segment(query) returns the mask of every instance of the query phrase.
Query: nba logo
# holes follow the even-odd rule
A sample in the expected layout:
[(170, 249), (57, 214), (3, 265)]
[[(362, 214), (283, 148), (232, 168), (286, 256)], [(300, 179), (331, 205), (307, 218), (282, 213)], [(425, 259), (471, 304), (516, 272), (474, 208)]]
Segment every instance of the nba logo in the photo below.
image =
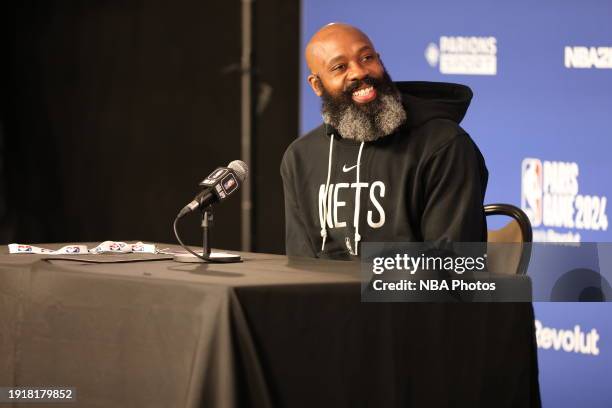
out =
[(531, 221), (532, 226), (536, 227), (541, 225), (543, 216), (542, 211), (543, 187), (543, 168), (542, 163), (539, 159), (531, 158), (525, 158), (522, 162), (521, 204), (521, 207)]

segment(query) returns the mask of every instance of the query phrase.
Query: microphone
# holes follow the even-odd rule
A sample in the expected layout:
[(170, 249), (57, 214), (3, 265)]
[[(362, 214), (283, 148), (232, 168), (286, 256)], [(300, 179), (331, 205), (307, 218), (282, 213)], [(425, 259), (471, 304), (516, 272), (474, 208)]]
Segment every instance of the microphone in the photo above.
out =
[(220, 167), (215, 170), (198, 185), (205, 188), (188, 204), (179, 212), (177, 219), (180, 219), (188, 213), (197, 209), (205, 208), (224, 200), (238, 190), (248, 175), (248, 166), (243, 161), (235, 160), (229, 163), (227, 167)]

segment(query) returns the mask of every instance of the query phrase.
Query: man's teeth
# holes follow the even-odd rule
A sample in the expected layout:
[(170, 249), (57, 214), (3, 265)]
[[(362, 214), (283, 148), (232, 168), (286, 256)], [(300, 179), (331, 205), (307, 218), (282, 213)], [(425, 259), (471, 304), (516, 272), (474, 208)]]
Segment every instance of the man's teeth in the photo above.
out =
[(353, 91), (353, 96), (364, 96), (371, 92), (373, 89), (373, 87), (371, 86), (354, 92)]

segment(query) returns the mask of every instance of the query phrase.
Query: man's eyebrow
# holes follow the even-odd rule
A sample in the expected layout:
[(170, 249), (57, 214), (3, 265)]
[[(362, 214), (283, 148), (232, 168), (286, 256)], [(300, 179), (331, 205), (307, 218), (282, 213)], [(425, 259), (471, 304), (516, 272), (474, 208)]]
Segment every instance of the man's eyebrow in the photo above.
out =
[(360, 53), (367, 50), (374, 51), (373, 47), (369, 45), (364, 45), (364, 46), (360, 48), (357, 52)]
[(328, 62), (327, 66), (330, 67), (337, 63), (337, 62), (345, 60), (347, 58), (343, 55), (339, 55), (333, 58)]

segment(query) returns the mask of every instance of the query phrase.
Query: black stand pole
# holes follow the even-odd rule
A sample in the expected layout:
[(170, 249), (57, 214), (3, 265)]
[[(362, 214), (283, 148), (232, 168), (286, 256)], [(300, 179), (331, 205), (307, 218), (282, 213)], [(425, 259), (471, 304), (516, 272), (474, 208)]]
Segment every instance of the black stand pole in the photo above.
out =
[(213, 219), (212, 208), (207, 206), (202, 212), (202, 219), (201, 224), (203, 231), (203, 246), (202, 257), (209, 258), (211, 253), (210, 242), (209, 230), (212, 225)]

